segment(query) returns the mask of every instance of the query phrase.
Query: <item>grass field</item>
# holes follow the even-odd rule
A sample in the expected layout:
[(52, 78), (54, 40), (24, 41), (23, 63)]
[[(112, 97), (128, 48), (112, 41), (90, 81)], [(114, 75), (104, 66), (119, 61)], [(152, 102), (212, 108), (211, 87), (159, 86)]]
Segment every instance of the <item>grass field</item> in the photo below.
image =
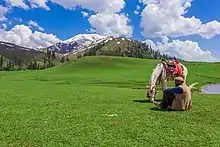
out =
[[(151, 72), (159, 61), (128, 58), (112, 57), (87, 57), (66, 64), (60, 65), (55, 68), (37, 71), (1, 72), (0, 77), (0, 146), (7, 146), (76, 146), (146, 146), (220, 146), (220, 95), (201, 95), (197, 93), (193, 93), (193, 110), (185, 112), (169, 112), (152, 110), (154, 105), (146, 101), (146, 93), (145, 86), (149, 79)], [(220, 82), (220, 63), (186, 63), (185, 64), (189, 70), (188, 84), (198, 82), (202, 84), (210, 82)], [(161, 98), (161, 91), (157, 96)], [(110, 116), (116, 114), (118, 116)]]

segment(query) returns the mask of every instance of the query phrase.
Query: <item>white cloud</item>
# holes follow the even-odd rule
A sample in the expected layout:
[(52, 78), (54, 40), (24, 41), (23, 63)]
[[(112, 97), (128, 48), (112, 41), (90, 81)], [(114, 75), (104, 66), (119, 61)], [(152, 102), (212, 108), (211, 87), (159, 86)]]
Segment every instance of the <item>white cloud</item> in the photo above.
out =
[[(128, 25), (129, 21), (128, 16), (118, 13), (124, 8), (125, 4), (124, 0), (110, 0), (112, 1), (106, 0), (78, 0), (72, 1), (67, 0), (65, 3), (66, 5), (69, 1), (68, 6), (70, 6), (65, 8), (71, 8), (74, 6), (80, 5), (82, 7), (97, 12), (96, 14), (89, 17), (89, 22), (92, 28), (90, 30), (97, 33), (105, 35), (117, 36), (124, 36), (131, 37), (133, 32), (133, 31), (132, 27)], [(58, 0), (52, 0), (53, 2), (56, 1), (60, 1)]]
[(139, 0), (142, 2), (147, 5), (146, 6), (141, 14), (142, 18), (141, 22), (141, 26), (143, 29), (143, 35), (146, 37), (153, 37), (170, 36), (175, 37), (193, 35), (199, 35), (204, 38), (209, 39), (215, 35), (220, 34), (220, 22), (214, 21), (204, 24), (202, 24), (201, 20), (193, 16), (189, 18), (188, 18), (184, 16), (187, 12), (187, 11), (189, 7), (190, 9), (192, 0), (172, 0), (172, 4), (169, 0)]
[(24, 0), (5, 0), (6, 4), (7, 3), (13, 7), (19, 7), (25, 9), (29, 9), (28, 5), (26, 5)]
[(0, 40), (2, 41), (11, 42), (20, 45), (33, 48), (42, 47), (47, 47), (56, 43), (60, 42), (60, 39), (59, 39), (55, 36), (52, 34), (42, 33), (37, 31), (33, 32), (32, 31), (30, 28), (24, 25), (15, 25), (11, 30), (7, 31), (3, 30), (0, 29)]
[(21, 22), (23, 21), (22, 18), (15, 18), (16, 21)]
[(30, 3), (32, 8), (43, 8), (47, 10), (51, 10), (50, 9), (47, 5), (46, 2), (47, 4), (48, 0), (28, 0), (29, 4)]
[[(83, 11), (81, 12), (84, 17), (89, 17), (89, 18), (89, 21), (92, 27), (92, 30), (95, 32), (107, 35), (119, 36), (122, 35), (131, 37), (133, 32), (132, 27), (128, 25), (129, 20), (127, 16), (123, 14), (119, 14), (124, 7), (125, 5), (125, 1), (123, 0), (27, 0), (30, 4), (32, 8), (34, 8), (41, 7), (46, 9), (49, 10), (49, 7), (47, 6), (47, 2), (50, 1), (53, 3), (59, 4), (60, 5), (67, 9), (73, 9), (79, 6), (85, 9), (88, 9), (97, 13), (96, 14), (91, 16), (90, 15), (90, 18), (88, 13)], [(37, 28), (37, 24), (32, 23), (32, 26), (36, 26)], [(100, 24), (96, 23), (99, 22)]]
[(144, 44), (150, 45), (152, 49), (156, 50), (156, 46), (154, 42), (151, 40), (148, 39), (142, 42), (146, 43)]
[(52, 34), (43, 33), (36, 31), (30, 36), (30, 40), (31, 44), (34, 44), (31, 46), (40, 47), (47, 47), (55, 44), (61, 41), (61, 40), (57, 38), (57, 37)]
[[(92, 27), (91, 31), (92, 30), (97, 33), (108, 35), (119, 36), (126, 36), (131, 37), (133, 32), (132, 27), (128, 25), (129, 21), (128, 16), (124, 15), (125, 14), (120, 14), (121, 10), (123, 9), (125, 5), (125, 1), (123, 0), (27, 0), (31, 6), (32, 8), (36, 8), (41, 7), (46, 9), (49, 10), (49, 6), (48, 8), (47, 3), (49, 1), (60, 5), (67, 9), (73, 9), (79, 6), (85, 9), (88, 9), (97, 13), (96, 14), (91, 16), (90, 15), (90, 18), (88, 13), (83, 11), (81, 12), (84, 17), (89, 17), (89, 18), (89, 21)], [(21, 6), (22, 5), (24, 1), (20, 0), (16, 2), (15, 4), (16, 0), (6, 0), (11, 2), (11, 5)], [(29, 22), (29, 25), (37, 27), (38, 29), (42, 31), (44, 29), (37, 24), (38, 23), (31, 21), (33, 22)], [(136, 8), (139, 9), (139, 6)]]
[(83, 17), (88, 17), (90, 15), (86, 12), (82, 11), (81, 14), (82, 12)]
[(125, 3), (124, 0), (50, 0), (54, 3), (56, 3), (62, 6), (67, 9), (72, 9), (76, 7), (77, 6), (82, 6), (80, 7), (92, 10), (96, 12), (107, 12), (111, 13), (116, 12), (120, 12), (122, 8), (124, 8)]
[(123, 7), (124, 9), (125, 4), (124, 0), (3, 0), (5, 1), (10, 5), (13, 7), (20, 7), (25, 9), (29, 9), (29, 5), (28, 7), (27, 2), (30, 4), (31, 8), (43, 8), (47, 10), (51, 10), (50, 9), (47, 4), (49, 1), (53, 3), (58, 4), (65, 8), (66, 9), (74, 9), (79, 6), (83, 8), (91, 10), (97, 12), (110, 12), (108, 13), (120, 12)]
[(3, 21), (7, 20), (7, 17), (6, 19), (5, 15), (9, 10), (9, 8), (3, 7), (1, 4), (0, 7), (0, 22)]
[(2, 24), (3, 31), (4, 30), (8, 29), (7, 28), (7, 25), (6, 24)]
[(206, 23), (208, 24), (203, 25), (200, 27), (200, 31), (199, 32), (202, 37), (208, 39), (213, 37), (217, 34), (220, 34), (220, 22), (214, 21), (210, 22)]
[(47, 4), (49, 1), (53, 3), (58, 4), (65, 8), (66, 9), (74, 9), (79, 6), (83, 8), (91, 10), (95, 12), (107, 12), (111, 13), (120, 12), (123, 7), (124, 9), (125, 4), (124, 0), (3, 0), (5, 1), (10, 5), (14, 7), (20, 7), (26, 9), (30, 8), (29, 7), (26, 2), (27, 2), (30, 4), (31, 8), (43, 8), (47, 10), (51, 10), (50, 9)]
[(30, 27), (32, 26), (37, 28), (38, 30), (43, 31), (45, 31), (43, 30), (45, 29), (40, 26), (39, 25), (37, 22), (31, 20), (27, 23), (31, 26)]
[(30, 4), (31, 8), (43, 8), (47, 10), (51, 10), (50, 9), (47, 5), (46, 3), (50, 0), (4, 0), (6, 3), (13, 7), (19, 7), (25, 9), (30, 9), (30, 8), (27, 3), (28, 2)]
[(163, 40), (165, 42), (157, 42), (157, 44), (155, 44), (150, 40), (143, 41), (147, 44), (151, 45), (151, 46), (154, 50), (158, 50), (162, 53), (163, 53), (167, 54), (171, 56), (175, 56), (184, 60), (189, 61), (196, 61), (211, 62), (215, 62), (220, 60), (216, 58), (215, 58), (210, 51), (205, 51), (198, 46), (200, 45), (196, 42), (193, 42), (188, 40), (186, 41), (174, 40), (170, 42), (168, 42), (168, 38), (167, 38)]
[(139, 13), (140, 7), (138, 4), (136, 7), (136, 10), (134, 12), (137, 16)]
[(149, 4), (155, 4), (160, 3), (160, 0), (139, 0), (140, 3)]
[[(121, 14), (120, 13), (122, 9), (123, 9), (125, 5), (125, 1), (123, 0), (110, 0), (112, 1), (106, 0), (26, 0), (26, 2), (28, 2), (32, 8), (36, 8), (41, 7), (46, 9), (49, 10), (49, 7), (47, 6), (47, 2), (51, 1), (50, 2), (58, 4), (62, 6), (67, 9), (74, 9), (79, 6), (84, 9), (87, 9), (96, 12), (96, 14), (91, 16), (86, 12), (83, 11), (82, 13), (84, 17), (89, 17), (89, 21), (92, 27), (91, 31), (92, 30), (97, 33), (108, 35), (117, 36), (126, 36), (131, 37), (133, 32), (132, 27), (128, 24), (130, 20), (129, 20), (127, 15)], [(16, 6), (24, 7), (26, 5), (23, 0), (7, 0), (11, 5)], [(44, 29), (37, 24), (38, 23), (31, 21), (33, 22), (29, 22), (29, 25), (37, 27), (40, 31)]]
[(136, 9), (134, 12), (137, 16), (139, 13)]
[(128, 25), (129, 20), (128, 17), (123, 14), (107, 13), (97, 13), (96, 15), (92, 15), (89, 19), (89, 21), (92, 27), (93, 32), (99, 33), (105, 35), (109, 35), (118, 37), (119, 36), (124, 36), (131, 37), (133, 32), (133, 31), (132, 27)]

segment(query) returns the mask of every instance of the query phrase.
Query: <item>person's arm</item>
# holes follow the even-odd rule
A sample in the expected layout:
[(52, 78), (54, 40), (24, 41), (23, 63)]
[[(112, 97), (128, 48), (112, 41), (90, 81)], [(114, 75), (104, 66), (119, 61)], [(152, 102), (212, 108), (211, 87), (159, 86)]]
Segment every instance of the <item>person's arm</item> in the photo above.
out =
[(165, 92), (176, 94), (182, 94), (183, 93), (183, 89), (182, 88), (178, 86), (178, 87), (167, 89), (166, 88)]

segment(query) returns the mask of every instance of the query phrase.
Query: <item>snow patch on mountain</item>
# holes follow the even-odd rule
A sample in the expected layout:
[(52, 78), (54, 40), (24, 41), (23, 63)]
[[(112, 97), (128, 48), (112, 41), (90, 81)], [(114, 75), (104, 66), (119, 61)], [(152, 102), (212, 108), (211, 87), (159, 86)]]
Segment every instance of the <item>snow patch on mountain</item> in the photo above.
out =
[(108, 37), (109, 36), (104, 36), (96, 34), (81, 34), (79, 35), (78, 35), (67, 40), (63, 41), (63, 43), (70, 44), (74, 42), (77, 42), (83, 44), (90, 44), (97, 41)]
[(87, 48), (87, 47), (92, 45), (97, 44), (110, 38), (109, 36), (105, 36), (96, 34), (81, 34), (64, 41), (63, 41), (47, 48), (50, 50), (53, 50), (58, 53), (63, 54), (71, 53), (81, 51), (83, 49)]
[(5, 45), (10, 47), (14, 47), (14, 45), (11, 45), (7, 43), (0, 43), (0, 44)]

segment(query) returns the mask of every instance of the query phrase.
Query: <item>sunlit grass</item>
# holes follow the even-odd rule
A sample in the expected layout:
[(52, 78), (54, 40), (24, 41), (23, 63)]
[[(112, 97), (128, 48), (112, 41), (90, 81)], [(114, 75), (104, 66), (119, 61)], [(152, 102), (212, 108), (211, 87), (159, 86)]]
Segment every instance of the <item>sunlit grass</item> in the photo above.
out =
[[(0, 142), (2, 146), (136, 146), (218, 146), (220, 142), (220, 97), (217, 95), (207, 95), (193, 94), (193, 110), (186, 112), (168, 112), (151, 110), (155, 105), (146, 102), (146, 93), (145, 86), (148, 82), (153, 68), (157, 65), (158, 61), (129, 58), (111, 57), (87, 57), (53, 68), (40, 71), (0, 72), (0, 120)], [(184, 63), (189, 70), (189, 74), (187, 82), (189, 84), (196, 82), (202, 83), (211, 82), (219, 82), (220, 69), (219, 64), (201, 63)], [(161, 99), (161, 93), (160, 91), (157, 98)]]

